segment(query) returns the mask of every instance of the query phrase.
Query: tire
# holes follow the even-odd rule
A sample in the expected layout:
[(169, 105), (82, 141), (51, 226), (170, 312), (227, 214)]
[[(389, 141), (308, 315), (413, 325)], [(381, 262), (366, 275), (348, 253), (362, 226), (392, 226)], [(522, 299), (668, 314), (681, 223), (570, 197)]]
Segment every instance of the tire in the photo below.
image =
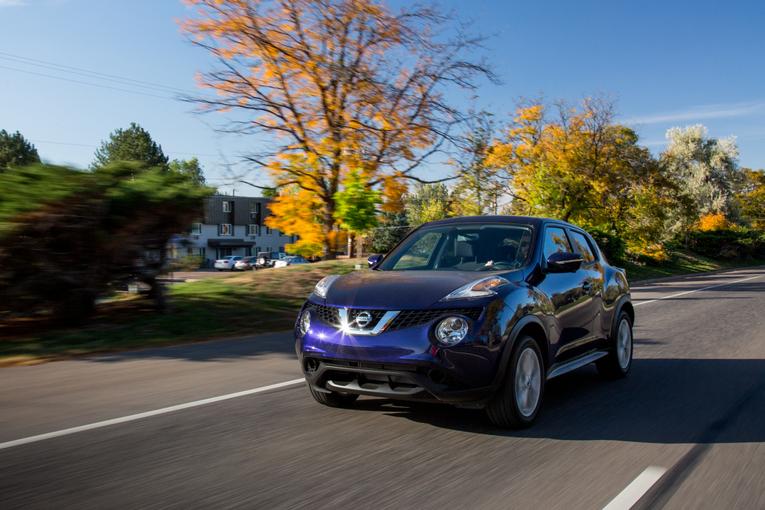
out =
[(633, 340), (632, 323), (629, 316), (626, 312), (622, 311), (619, 315), (617, 320), (614, 326), (614, 330), (611, 336), (611, 347), (607, 356), (600, 359), (596, 362), (597, 369), (602, 376), (609, 379), (617, 379), (626, 377), (630, 370), (632, 362), (633, 350)]
[[(486, 411), (491, 422), (497, 426), (505, 428), (526, 428), (533, 424), (539, 412), (543, 399), (546, 379), (544, 365), (540, 349), (536, 341), (528, 336), (523, 336), (517, 342), (513, 349), (506, 375), (502, 385), (487, 406)], [(525, 385), (525, 389), (516, 387), (520, 384)]]
[(328, 393), (318, 391), (309, 385), (309, 391), (316, 402), (331, 407), (349, 407), (358, 399), (359, 395), (355, 394), (343, 394), (334, 392)]

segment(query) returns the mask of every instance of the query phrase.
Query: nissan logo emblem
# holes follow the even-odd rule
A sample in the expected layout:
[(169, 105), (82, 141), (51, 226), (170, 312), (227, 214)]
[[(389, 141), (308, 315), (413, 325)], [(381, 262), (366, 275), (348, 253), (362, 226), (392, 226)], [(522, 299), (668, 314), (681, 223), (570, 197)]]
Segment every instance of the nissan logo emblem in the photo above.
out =
[(361, 328), (365, 328), (366, 326), (370, 324), (373, 319), (372, 315), (366, 311), (362, 311), (356, 316), (355, 321), (357, 325)]

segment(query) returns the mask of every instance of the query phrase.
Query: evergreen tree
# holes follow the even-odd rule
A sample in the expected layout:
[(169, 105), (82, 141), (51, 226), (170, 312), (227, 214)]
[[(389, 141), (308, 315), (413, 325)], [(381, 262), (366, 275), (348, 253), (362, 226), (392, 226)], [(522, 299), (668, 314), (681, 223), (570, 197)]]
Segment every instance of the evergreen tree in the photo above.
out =
[(111, 133), (108, 140), (102, 142), (100, 146), (96, 151), (92, 168), (99, 168), (118, 161), (134, 161), (142, 163), (148, 167), (159, 167), (163, 169), (168, 169), (168, 158), (163, 152), (161, 146), (156, 143), (148, 132), (136, 123), (131, 123), (127, 129), (118, 129)]

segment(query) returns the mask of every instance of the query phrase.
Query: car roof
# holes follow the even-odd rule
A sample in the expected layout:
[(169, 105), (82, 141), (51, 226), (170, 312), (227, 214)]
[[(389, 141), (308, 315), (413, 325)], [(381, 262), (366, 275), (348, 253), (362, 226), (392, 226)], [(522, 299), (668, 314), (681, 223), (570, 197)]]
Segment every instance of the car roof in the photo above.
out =
[(580, 228), (565, 221), (551, 218), (528, 216), (496, 215), (485, 215), (483, 216), (466, 216), (449, 218), (426, 223), (422, 226), (436, 226), (456, 224), (491, 223), (522, 224), (537, 227), (547, 224), (555, 224), (562, 225), (574, 228)]

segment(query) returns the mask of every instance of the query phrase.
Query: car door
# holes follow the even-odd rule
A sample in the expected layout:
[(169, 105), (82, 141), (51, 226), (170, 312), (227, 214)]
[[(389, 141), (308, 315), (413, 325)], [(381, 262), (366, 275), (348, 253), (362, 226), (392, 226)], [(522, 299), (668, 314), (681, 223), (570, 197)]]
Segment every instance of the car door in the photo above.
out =
[(579, 271), (582, 273), (583, 289), (590, 299), (589, 306), (591, 321), (589, 328), (592, 339), (598, 339), (607, 335), (601, 330), (603, 305), (602, 294), (604, 286), (604, 269), (601, 262), (596, 255), (597, 251), (593, 247), (583, 231), (569, 228), (569, 237), (574, 251), (582, 256), (583, 261)]
[[(557, 327), (558, 337), (550, 339), (557, 344), (556, 355), (557, 362), (573, 356), (579, 352), (581, 346), (589, 342), (592, 337), (592, 300), (589, 294), (585, 289), (585, 281), (587, 277), (587, 271), (579, 271), (568, 273), (545, 273), (537, 288), (546, 294), (552, 302), (554, 318), (554, 322)], [(565, 227), (549, 224), (545, 229), (543, 241), (542, 256), (545, 261), (555, 252), (574, 252)]]

